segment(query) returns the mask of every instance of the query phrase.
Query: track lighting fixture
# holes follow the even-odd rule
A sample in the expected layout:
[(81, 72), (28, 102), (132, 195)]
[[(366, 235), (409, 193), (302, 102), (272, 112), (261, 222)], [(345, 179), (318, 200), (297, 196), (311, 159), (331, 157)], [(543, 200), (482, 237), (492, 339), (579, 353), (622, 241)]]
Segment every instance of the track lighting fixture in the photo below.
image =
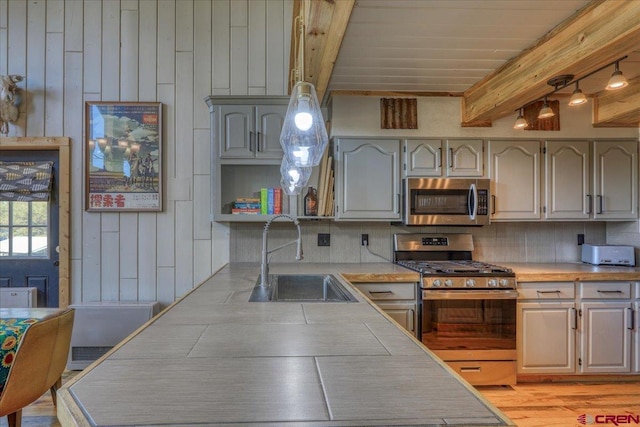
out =
[(606, 90), (615, 90), (623, 88), (627, 86), (628, 84), (627, 80), (619, 69), (619, 61), (615, 61), (615, 69), (610, 78), (606, 87)]
[(514, 124), (513, 128), (516, 129), (522, 129), (527, 128), (528, 124), (523, 114), (523, 108), (521, 108), (520, 107), (518, 116)]
[(553, 117), (555, 114), (549, 105), (547, 97), (545, 95), (544, 99), (544, 103), (538, 115), (538, 119), (541, 119)]
[(579, 78), (574, 80), (574, 75), (570, 74), (559, 75), (548, 80), (547, 84), (554, 87), (554, 90), (546, 94), (541, 98), (527, 103), (518, 109), (518, 115), (513, 127), (516, 129), (524, 129), (529, 126), (525, 119), (523, 113), (524, 108), (541, 100), (545, 100), (538, 115), (538, 119), (553, 117), (555, 114), (549, 105), (548, 97), (574, 83), (575, 83), (575, 88), (569, 101), (568, 106), (574, 106), (586, 103), (588, 99), (579, 87), (579, 82), (584, 79), (610, 66), (615, 64), (615, 69), (606, 87), (606, 90), (614, 90), (626, 87), (628, 83), (619, 68), (619, 62), (628, 57), (624, 56)]
[(579, 81), (580, 80), (576, 81), (576, 86), (575, 90), (574, 90), (569, 102), (568, 105), (573, 106), (579, 105), (583, 104), (587, 102), (587, 98), (579, 87)]

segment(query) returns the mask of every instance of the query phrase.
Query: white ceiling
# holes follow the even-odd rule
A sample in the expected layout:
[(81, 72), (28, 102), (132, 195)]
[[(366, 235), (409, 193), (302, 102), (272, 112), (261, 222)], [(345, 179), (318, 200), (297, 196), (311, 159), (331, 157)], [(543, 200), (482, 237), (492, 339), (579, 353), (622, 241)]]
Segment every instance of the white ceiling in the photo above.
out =
[[(534, 45), (538, 39), (590, 2), (590, 0), (356, 0), (327, 90), (370, 91), (401, 91), (459, 93), (463, 92), (527, 48)], [(602, 90), (614, 69), (610, 67), (580, 82), (581, 89), (588, 95)], [(640, 46), (619, 65), (625, 76), (630, 78), (640, 75)], [(571, 92), (569, 87), (563, 92)]]

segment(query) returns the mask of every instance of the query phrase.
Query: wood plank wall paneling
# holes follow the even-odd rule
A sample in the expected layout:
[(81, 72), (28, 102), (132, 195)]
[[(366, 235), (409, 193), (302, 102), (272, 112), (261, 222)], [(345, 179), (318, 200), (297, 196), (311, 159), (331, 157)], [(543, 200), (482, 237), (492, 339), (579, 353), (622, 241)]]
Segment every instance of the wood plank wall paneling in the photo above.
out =
[[(157, 300), (168, 304), (229, 261), (230, 226), (210, 223), (211, 190), (211, 154), (209, 112), (202, 99), (210, 94), (227, 95), (286, 95), (286, 89), (292, 0), (158, 0), (140, 1), (52, 0), (37, 2), (0, 0), (0, 74), (14, 73), (28, 76), (22, 87), (27, 91), (20, 123), (10, 127), (10, 136), (69, 136), (71, 140), (71, 299), (71, 303), (122, 300)], [(88, 213), (84, 211), (84, 102), (101, 101), (158, 101), (163, 103), (163, 144), (165, 184), (164, 211), (159, 213)]]

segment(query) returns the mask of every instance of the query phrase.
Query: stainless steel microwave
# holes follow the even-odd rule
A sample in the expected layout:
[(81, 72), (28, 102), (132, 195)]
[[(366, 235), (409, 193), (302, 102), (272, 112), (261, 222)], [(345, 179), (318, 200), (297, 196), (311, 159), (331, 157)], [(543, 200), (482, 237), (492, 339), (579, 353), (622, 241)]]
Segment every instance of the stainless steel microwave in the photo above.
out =
[(430, 178), (410, 177), (405, 179), (403, 193), (403, 222), (408, 225), (449, 225), (472, 226), (486, 225), (490, 223), (490, 179), (484, 179)]

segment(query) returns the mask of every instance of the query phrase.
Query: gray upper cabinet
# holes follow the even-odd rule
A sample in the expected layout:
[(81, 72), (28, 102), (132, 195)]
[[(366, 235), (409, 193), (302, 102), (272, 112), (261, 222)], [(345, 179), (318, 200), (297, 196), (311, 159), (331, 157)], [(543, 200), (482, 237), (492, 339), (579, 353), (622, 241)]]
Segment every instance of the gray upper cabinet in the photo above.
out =
[(336, 220), (400, 220), (400, 141), (396, 139), (336, 138), (334, 142), (334, 150), (336, 181), (335, 195), (336, 193)]
[(404, 143), (404, 170), (406, 176), (449, 177), (484, 177), (484, 160), (483, 141), (475, 139), (458, 140), (454, 139), (447, 140), (433, 139), (406, 139)]
[(226, 159), (239, 158), (273, 159), (282, 159), (283, 153), (279, 140), (288, 104), (284, 103), (277, 105), (221, 105), (216, 107), (217, 112), (218, 137), (220, 152), (220, 158)]
[(490, 177), (492, 181), (492, 221), (501, 220), (540, 220), (540, 170), (541, 155), (540, 142), (535, 140), (526, 140), (510, 141), (492, 140), (487, 143), (490, 162)]
[(545, 217), (549, 219), (590, 219), (592, 207), (591, 179), (589, 153), (590, 141), (545, 141), (545, 196), (544, 207)]
[(608, 141), (604, 140), (588, 141), (556, 141), (545, 141), (545, 197), (543, 210), (547, 219), (577, 219), (616, 220), (637, 218), (638, 188), (637, 142), (629, 140), (625, 141)]
[(593, 218), (603, 220), (610, 219), (637, 219), (638, 215), (637, 207), (638, 203), (638, 145), (637, 141), (594, 141), (593, 146), (594, 181)]

